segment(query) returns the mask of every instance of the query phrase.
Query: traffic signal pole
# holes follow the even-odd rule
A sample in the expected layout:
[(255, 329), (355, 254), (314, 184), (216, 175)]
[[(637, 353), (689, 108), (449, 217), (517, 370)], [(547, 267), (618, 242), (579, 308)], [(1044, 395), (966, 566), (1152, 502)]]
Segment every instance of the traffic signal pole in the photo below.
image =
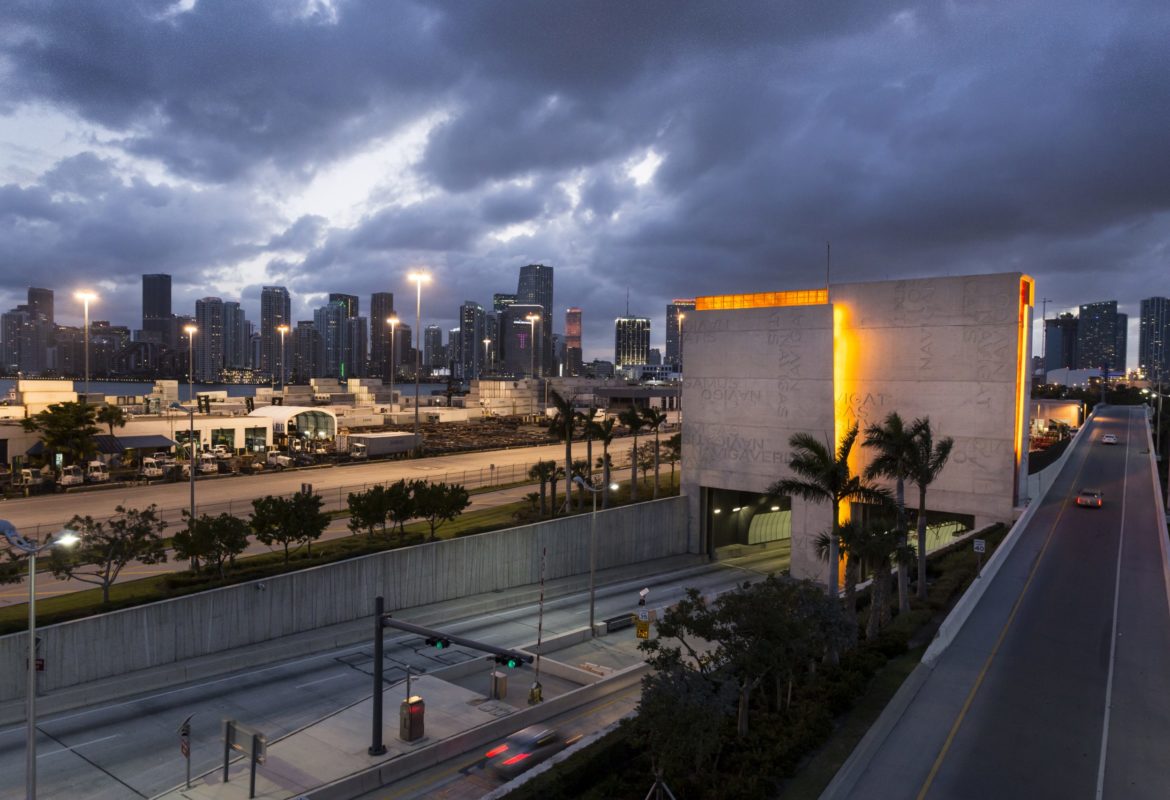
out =
[(387, 751), (383, 741), (383, 673), (384, 637), (383, 633), (384, 599), (381, 595), (375, 598), (374, 664), (373, 669), (373, 692), (372, 736), (371, 745), (368, 750), (369, 754), (373, 756), (385, 755)]

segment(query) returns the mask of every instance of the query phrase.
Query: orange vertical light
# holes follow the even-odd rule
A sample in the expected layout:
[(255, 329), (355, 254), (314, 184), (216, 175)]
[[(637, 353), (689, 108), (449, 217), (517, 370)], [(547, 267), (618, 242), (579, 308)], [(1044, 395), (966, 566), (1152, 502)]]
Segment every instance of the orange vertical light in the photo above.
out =
[(1020, 280), (1018, 311), (1017, 354), (1017, 377), (1014, 438), (1015, 472), (1016, 480), (1013, 489), (1013, 497), (1018, 493), (1020, 467), (1026, 445), (1026, 430), (1028, 371), (1028, 338), (1031, 332), (1031, 310), (1034, 305), (1034, 279), (1024, 274)]

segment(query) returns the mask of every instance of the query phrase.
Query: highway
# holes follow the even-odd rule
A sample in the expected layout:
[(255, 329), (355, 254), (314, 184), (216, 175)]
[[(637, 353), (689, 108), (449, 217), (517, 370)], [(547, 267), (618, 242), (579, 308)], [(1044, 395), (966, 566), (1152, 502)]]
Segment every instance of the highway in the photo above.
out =
[[(183, 770), (176, 730), (181, 721), (192, 712), (193, 775), (215, 768), (221, 757), (220, 726), (222, 718), (235, 718), (263, 729), (271, 741), (370, 695), (372, 647), (366, 643), (124, 700), (47, 716), (39, 721), (38, 753), (40, 797), (79, 800), (152, 796), (182, 782)], [(600, 619), (629, 611), (636, 601), (637, 589), (648, 585), (657, 604), (674, 602), (691, 586), (708, 593), (787, 566), (787, 551), (764, 551), (725, 564), (712, 564), (682, 572), (639, 576), (599, 587), (596, 610)], [(520, 646), (536, 639), (537, 609), (533, 604), (468, 618), (458, 607), (474, 599), (401, 612), (404, 619), (432, 619), (431, 624), (501, 646)], [(406, 665), (419, 672), (470, 658), (457, 648), (440, 652), (426, 646), (419, 637), (389, 633), (386, 650), (387, 682), (399, 681)], [(0, 798), (20, 798), (23, 794), (24, 726), (19, 724), (0, 729)], [(577, 592), (546, 602), (543, 634), (548, 637), (583, 627), (588, 618), (588, 593)], [(629, 630), (612, 634), (633, 636)]]
[[(965, 625), (931, 669), (921, 665), (896, 700), (874, 727), (884, 735), (856, 784), (831, 797), (963, 798), (1166, 798), (1170, 791), (1170, 595), (1165, 526), (1150, 458), (1144, 408), (1109, 407), (1097, 412), (1053, 486)], [(1077, 508), (1075, 494), (1085, 487), (1104, 492), (1103, 508)], [(1103, 444), (1104, 434), (1117, 435), (1118, 445)]]

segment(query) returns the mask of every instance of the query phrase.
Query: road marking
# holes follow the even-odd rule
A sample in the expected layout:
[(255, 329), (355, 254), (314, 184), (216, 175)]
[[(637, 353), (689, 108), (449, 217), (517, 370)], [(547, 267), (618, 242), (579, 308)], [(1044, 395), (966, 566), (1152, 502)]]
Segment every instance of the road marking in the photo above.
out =
[(1126, 501), (1128, 478), (1128, 468), (1129, 444), (1132, 437), (1131, 427), (1132, 415), (1128, 415), (1126, 435), (1125, 468), (1123, 475), (1123, 486), (1121, 520), (1118, 549), (1109, 661), (1106, 686), (1105, 703), (1100, 754), (1095, 797), (1099, 800), (1103, 797), (1109, 725), (1111, 713), (1112, 693), (1117, 636), (1122, 557), (1125, 527)]
[[(945, 740), (942, 748), (932, 765), (931, 769), (917, 796), (917, 800), (925, 800), (935, 779), (982, 684), (1011, 627), (1046, 553), (1054, 533), (1070, 503), (1069, 497), (1066, 496), (1062, 505), (1029, 572), (1028, 576), (996, 641), (965, 700), (963, 705)], [(1079, 485), (1082, 472), (1091, 454), (1090, 450), (1083, 459), (1072, 484), (1072, 492)]]
[(114, 734), (92, 740), (45, 753), (37, 754), (37, 760), (66, 752), (70, 752), (83, 747), (119, 737), (122, 734)]
[(347, 677), (350, 673), (346, 672), (347, 673), (341, 673), (294, 686), (299, 689), (325, 682), (338, 679), (343, 677)]

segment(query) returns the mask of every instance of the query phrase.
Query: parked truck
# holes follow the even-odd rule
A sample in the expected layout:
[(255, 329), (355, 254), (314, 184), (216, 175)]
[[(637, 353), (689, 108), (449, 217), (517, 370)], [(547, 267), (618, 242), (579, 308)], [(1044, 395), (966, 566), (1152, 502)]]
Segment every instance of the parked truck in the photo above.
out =
[(343, 434), (337, 437), (336, 444), (337, 452), (348, 454), (349, 458), (357, 460), (372, 458), (380, 458), (412, 451), (416, 446), (417, 440), (414, 434), (403, 432), (377, 432), (375, 433)]
[(161, 478), (165, 475), (166, 468), (163, 463), (153, 457), (144, 457), (142, 460), (140, 474), (142, 478), (147, 479)]
[(76, 465), (70, 465), (62, 468), (61, 473), (57, 480), (58, 485), (64, 488), (72, 486), (79, 486), (83, 484), (85, 477), (80, 467)]
[(99, 461), (90, 461), (86, 466), (85, 481), (92, 483), (103, 483), (110, 481), (110, 473), (108, 467), (103, 463)]

